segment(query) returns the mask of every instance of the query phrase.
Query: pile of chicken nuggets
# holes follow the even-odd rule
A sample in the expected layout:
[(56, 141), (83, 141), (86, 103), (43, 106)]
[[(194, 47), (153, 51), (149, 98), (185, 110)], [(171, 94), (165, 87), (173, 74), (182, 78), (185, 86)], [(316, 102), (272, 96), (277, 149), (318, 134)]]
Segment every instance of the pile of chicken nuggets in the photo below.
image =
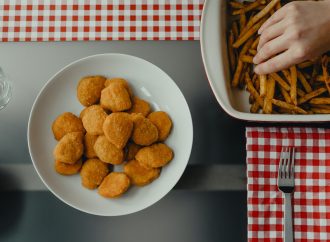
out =
[[(102, 76), (90, 76), (80, 79), (77, 88), (77, 97), (80, 103), (85, 107), (81, 112), (79, 117), (72, 113), (66, 112), (58, 116), (52, 124), (52, 130), (55, 138), (58, 142), (55, 147), (53, 153), (55, 160), (55, 171), (62, 175), (72, 175), (80, 173), (82, 185), (88, 189), (98, 189), (98, 193), (103, 197), (112, 198), (118, 197), (125, 193), (131, 185), (145, 186), (160, 176), (161, 168), (169, 163), (173, 158), (173, 150), (164, 143), (172, 130), (172, 121), (168, 114), (162, 111), (152, 112), (150, 104), (146, 101), (134, 95), (127, 81), (121, 78), (108, 79)], [(114, 172), (114, 166), (122, 166), (121, 172)]]

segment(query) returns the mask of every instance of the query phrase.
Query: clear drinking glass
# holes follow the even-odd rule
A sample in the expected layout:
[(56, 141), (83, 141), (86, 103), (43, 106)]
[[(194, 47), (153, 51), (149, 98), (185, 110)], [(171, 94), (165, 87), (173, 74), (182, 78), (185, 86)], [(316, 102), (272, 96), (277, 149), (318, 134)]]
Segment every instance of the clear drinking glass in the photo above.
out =
[(0, 110), (4, 108), (9, 102), (11, 98), (12, 94), (12, 84), (10, 80), (8, 78), (3, 71), (1, 67), (0, 68)]

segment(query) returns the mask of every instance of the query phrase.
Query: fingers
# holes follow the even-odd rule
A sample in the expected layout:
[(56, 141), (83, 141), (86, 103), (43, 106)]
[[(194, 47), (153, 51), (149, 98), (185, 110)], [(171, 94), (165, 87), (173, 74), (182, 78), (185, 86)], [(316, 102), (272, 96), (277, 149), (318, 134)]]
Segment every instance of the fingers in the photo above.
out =
[(258, 65), (254, 68), (255, 73), (260, 74), (258, 75), (265, 74), (273, 73), (275, 72), (286, 69), (295, 64), (296, 64), (296, 62), (295, 58), (292, 57), (292, 54), (290, 50), (287, 50), (281, 54), (274, 57), (265, 62)]
[(269, 41), (283, 34), (285, 30), (285, 23), (282, 21), (281, 21), (277, 23), (268, 27), (268, 28), (263, 31), (260, 37), (260, 40), (257, 49), (258, 51)]
[(258, 31), (258, 34), (260, 34), (266, 29), (272, 25), (277, 23), (281, 21), (285, 16), (285, 11), (284, 7), (282, 8), (277, 11), (262, 25)]
[(270, 41), (263, 45), (263, 47), (259, 50), (257, 54), (253, 59), (254, 64), (259, 64), (267, 60), (273, 56), (286, 50), (287, 49), (288, 49), (287, 41), (284, 35), (282, 35)]

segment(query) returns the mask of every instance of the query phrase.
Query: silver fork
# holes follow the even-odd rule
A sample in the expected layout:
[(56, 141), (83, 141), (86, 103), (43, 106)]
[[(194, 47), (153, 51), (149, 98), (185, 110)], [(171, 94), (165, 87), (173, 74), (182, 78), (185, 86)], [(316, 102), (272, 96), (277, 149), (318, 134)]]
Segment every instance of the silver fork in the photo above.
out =
[(285, 229), (284, 242), (293, 242), (293, 233), (292, 218), (291, 195), (294, 190), (294, 166), (295, 152), (295, 148), (283, 147), (281, 153), (278, 172), (278, 178), (277, 183), (279, 190), (283, 192), (285, 196)]

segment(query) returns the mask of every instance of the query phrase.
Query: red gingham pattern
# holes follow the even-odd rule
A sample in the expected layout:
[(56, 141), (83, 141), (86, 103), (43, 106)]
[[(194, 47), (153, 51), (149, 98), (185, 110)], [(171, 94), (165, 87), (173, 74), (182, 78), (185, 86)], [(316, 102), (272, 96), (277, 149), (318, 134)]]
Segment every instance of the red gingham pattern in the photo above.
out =
[(195, 40), (199, 39), (199, 34), (200, 18), (204, 0), (135, 0), (68, 0), (64, 1), (60, 0), (2, 0), (0, 3), (0, 41), (66, 41), (89, 40)]
[(330, 129), (304, 128), (260, 128), (252, 127), (246, 129), (247, 145), (247, 175), (248, 181), (247, 185), (248, 195), (248, 241), (282, 241), (284, 228), (283, 225), (284, 197), (277, 187), (277, 171), (281, 150), (283, 146), (287, 146), (296, 147), (295, 166), (295, 190), (293, 198), (293, 217), (295, 241), (330, 241)]

